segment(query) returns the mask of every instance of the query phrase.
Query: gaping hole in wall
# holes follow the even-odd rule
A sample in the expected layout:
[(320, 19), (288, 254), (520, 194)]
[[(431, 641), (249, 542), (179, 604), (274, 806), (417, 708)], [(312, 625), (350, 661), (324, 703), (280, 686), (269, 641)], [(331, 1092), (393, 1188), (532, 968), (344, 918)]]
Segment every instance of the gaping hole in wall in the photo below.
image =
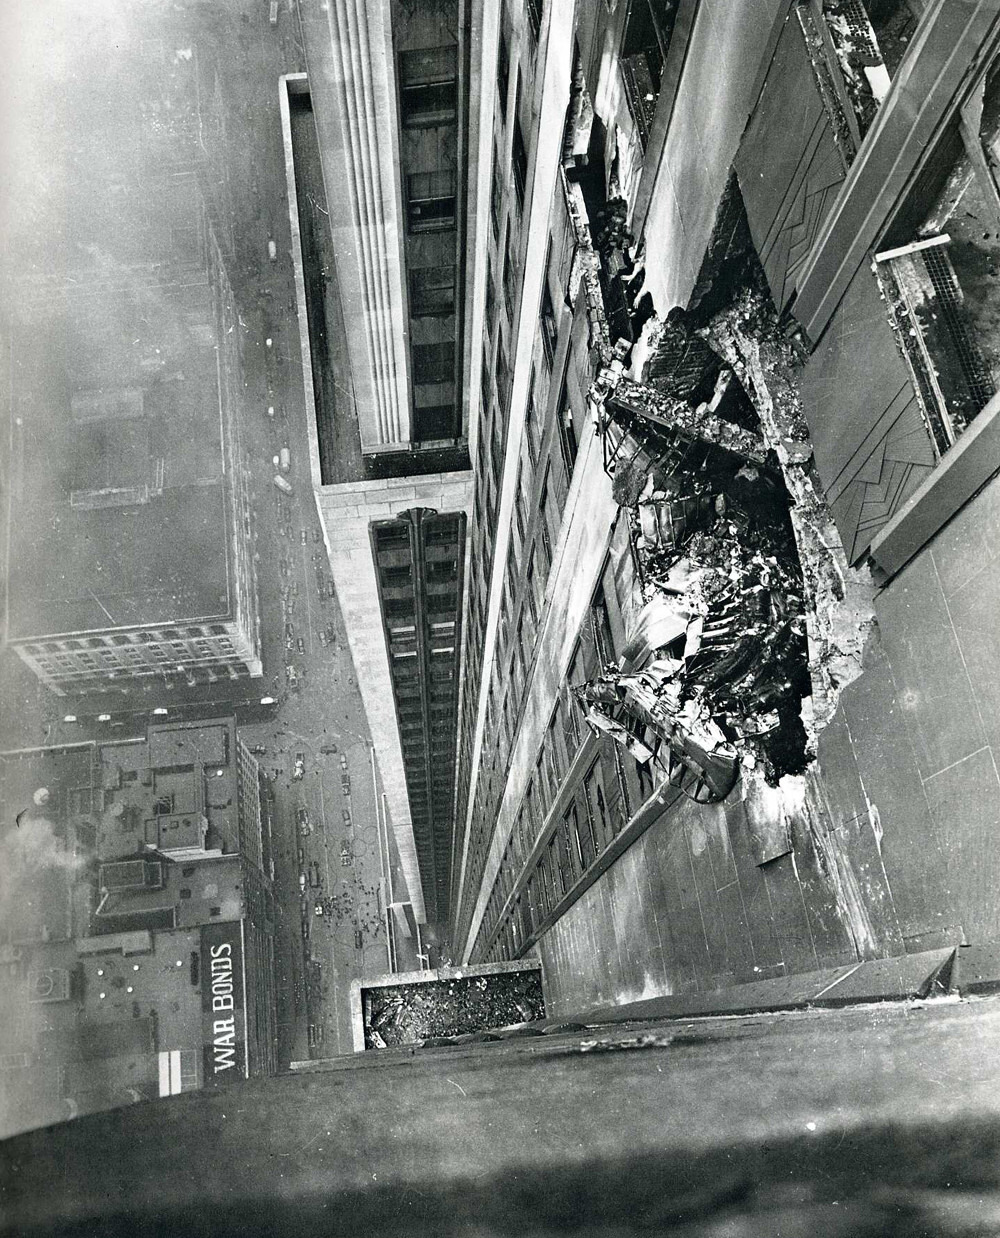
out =
[[(801, 570), (781, 473), (766, 461), (720, 445), (722, 422), (737, 428), (748, 419), (747, 397), (728, 396), (740, 384), (706, 345), (702, 369), (693, 363), (694, 347), (684, 354), (670, 381), (692, 395), (712, 383), (712, 399), (700, 401), (688, 426), (669, 427), (670, 414), (655, 422), (634, 409), (612, 401), (605, 408), (621, 436), (614, 465), (613, 494), (628, 516), (644, 608), (638, 624), (647, 634), (632, 643), (621, 668), (609, 668), (580, 694), (594, 722), (598, 713), (624, 729), (616, 737), (627, 746), (638, 741), (657, 757), (657, 738), (668, 737), (671, 750), (699, 763), (709, 783), (722, 761), (739, 759), (745, 767), (760, 767), (770, 783), (806, 767), (807, 736), (800, 716), (802, 699), (810, 693)], [(731, 786), (723, 778), (716, 789), (725, 794)]]
[[(734, 177), (722, 199), (708, 250), (687, 309), (676, 307), (642, 333), (646, 351), (640, 382), (616, 372), (630, 351), (629, 338), (619, 337), (601, 396), (601, 428), (614, 497), (628, 517), (636, 570), (638, 616), (624, 657), (577, 692), (593, 726), (648, 762), (651, 769), (699, 799), (723, 798), (733, 784), (737, 767), (756, 770), (770, 783), (804, 771), (814, 751), (814, 723), (830, 718), (839, 684), (830, 612), (842, 602), (845, 563), (832, 561), (839, 542), (811, 469), (811, 454), (795, 386), (797, 357), (770, 299)], [(625, 313), (635, 316), (634, 295), (641, 282), (641, 267), (625, 289)], [(628, 236), (614, 238), (625, 263), (633, 266)], [(677, 763), (695, 776), (687, 786)]]

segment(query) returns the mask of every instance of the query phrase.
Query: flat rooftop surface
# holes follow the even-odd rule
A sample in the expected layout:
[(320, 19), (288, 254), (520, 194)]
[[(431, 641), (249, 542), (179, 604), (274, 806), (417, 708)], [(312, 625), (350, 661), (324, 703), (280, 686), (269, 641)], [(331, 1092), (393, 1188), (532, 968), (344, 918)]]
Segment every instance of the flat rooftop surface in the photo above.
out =
[(219, 368), (219, 322), (221, 287), (198, 178), (211, 121), (212, 94), (200, 80), (197, 47), (180, 40), (140, 38), (128, 15), (99, 0), (96, 8), (12, 3), (0, 17), (0, 39), (20, 48), (0, 87), (6, 184), (0, 190), (0, 225), (8, 241), (2, 274), (10, 372), (7, 386), (11, 452), (8, 550), (7, 636), (12, 639), (224, 615), (229, 611), (227, 527)]

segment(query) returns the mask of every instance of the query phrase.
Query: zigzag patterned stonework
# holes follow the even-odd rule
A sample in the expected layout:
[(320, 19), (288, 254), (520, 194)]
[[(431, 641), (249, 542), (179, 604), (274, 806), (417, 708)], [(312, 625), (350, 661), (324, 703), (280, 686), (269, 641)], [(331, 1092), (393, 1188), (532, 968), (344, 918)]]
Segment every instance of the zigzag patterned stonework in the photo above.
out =
[(807, 363), (802, 382), (803, 404), (823, 485), (850, 561), (857, 564), (881, 529), (898, 512), (936, 464), (935, 452), (905, 363), (899, 352), (871, 271), (866, 267), (857, 273), (817, 350)]
[(759, 99), (743, 138), (735, 165), (746, 206), (748, 223), (778, 311), (785, 309), (794, 293), (795, 277), (809, 253), (820, 226), (846, 173), (797, 22), (788, 20), (781, 34)]

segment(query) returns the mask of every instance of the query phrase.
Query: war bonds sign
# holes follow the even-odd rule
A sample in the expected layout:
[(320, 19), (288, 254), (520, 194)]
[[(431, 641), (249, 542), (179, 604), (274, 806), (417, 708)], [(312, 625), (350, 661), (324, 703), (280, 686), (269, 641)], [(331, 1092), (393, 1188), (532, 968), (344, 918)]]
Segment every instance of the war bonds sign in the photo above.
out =
[(204, 1057), (204, 1087), (224, 1086), (246, 1077), (246, 1036), (242, 938), (240, 922), (204, 926), (201, 931), (201, 982)]

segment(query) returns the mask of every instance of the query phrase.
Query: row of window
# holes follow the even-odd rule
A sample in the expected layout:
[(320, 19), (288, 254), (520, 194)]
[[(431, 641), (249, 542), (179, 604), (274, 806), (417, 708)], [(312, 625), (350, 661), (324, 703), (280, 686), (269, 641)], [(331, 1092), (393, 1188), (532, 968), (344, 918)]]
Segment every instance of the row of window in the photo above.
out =
[[(581, 711), (571, 696), (570, 687), (593, 677), (616, 654), (606, 598), (617, 606), (613, 593), (602, 585), (596, 596), (556, 706), (531, 779), (501, 861), (472, 956), (477, 959), (515, 958), (548, 923), (561, 901), (588, 870), (595, 865), (654, 788), (649, 771), (610, 742), (599, 742), (594, 757), (572, 787), (564, 788), (564, 781), (588, 736)], [(549, 815), (558, 799), (559, 807), (555, 819)]]

